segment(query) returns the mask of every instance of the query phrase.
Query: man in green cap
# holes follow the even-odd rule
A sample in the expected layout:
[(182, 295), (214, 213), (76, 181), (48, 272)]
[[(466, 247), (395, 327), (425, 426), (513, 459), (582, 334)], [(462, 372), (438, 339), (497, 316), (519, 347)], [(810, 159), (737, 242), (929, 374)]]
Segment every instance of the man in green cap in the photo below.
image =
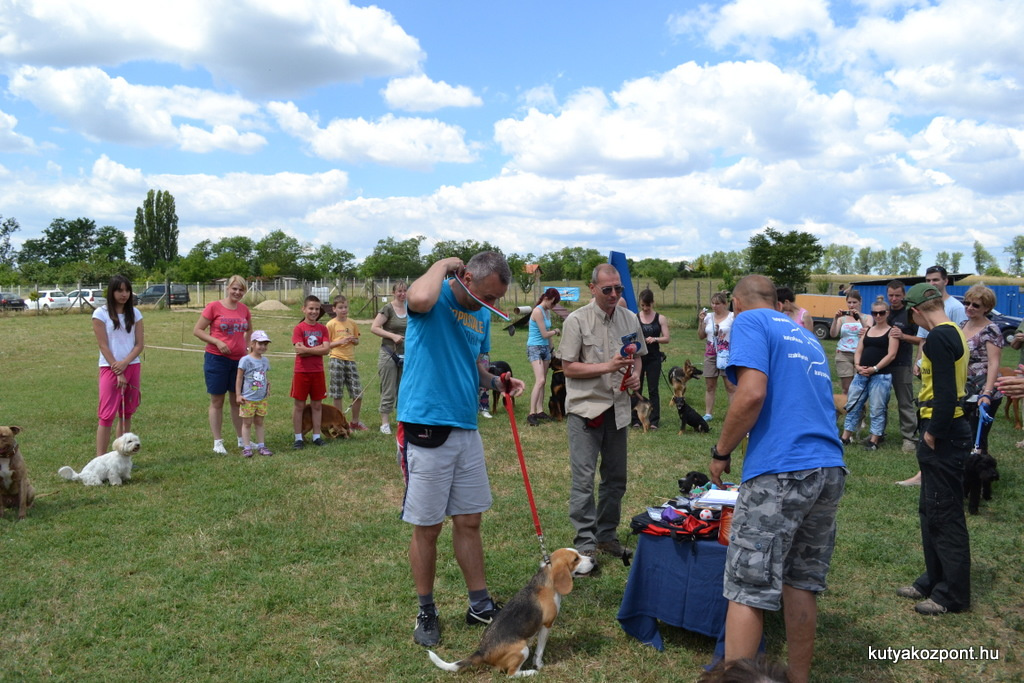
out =
[(919, 509), (925, 566), (925, 572), (911, 585), (898, 589), (898, 595), (920, 601), (914, 607), (918, 613), (930, 615), (964, 611), (970, 608), (970, 546), (963, 506), (963, 486), (964, 466), (969, 453), (971, 437), (969, 424), (963, 409), (969, 354), (966, 340), (959, 326), (950, 320), (944, 309), (942, 294), (932, 283), (920, 283), (910, 288), (905, 300), (919, 326), (929, 332), (922, 348), (921, 389), (919, 396), (921, 439), (918, 444), (917, 456), (922, 476)]

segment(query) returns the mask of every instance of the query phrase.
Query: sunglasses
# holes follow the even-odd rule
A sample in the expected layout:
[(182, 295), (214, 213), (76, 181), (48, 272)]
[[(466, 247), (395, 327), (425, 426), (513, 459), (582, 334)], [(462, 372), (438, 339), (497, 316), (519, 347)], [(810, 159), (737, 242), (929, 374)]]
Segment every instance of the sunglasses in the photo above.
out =
[(976, 308), (981, 309), (983, 308), (982, 304), (977, 302), (971, 301), (965, 301), (964, 304), (965, 308)]
[(624, 290), (624, 286), (620, 285), (613, 285), (600, 288), (600, 292), (604, 295), (610, 295), (613, 291), (617, 294), (621, 294)]
[(881, 315), (887, 315), (889, 311), (882, 310), (884, 311), (872, 311), (872, 315), (876, 316)]

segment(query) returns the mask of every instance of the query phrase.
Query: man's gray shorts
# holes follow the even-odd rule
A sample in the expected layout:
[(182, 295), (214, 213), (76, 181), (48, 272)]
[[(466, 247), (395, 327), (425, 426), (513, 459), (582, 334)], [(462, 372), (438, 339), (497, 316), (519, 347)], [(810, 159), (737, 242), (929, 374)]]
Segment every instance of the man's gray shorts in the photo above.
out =
[(480, 513), (490, 508), (492, 502), (481, 436), (478, 431), (453, 428), (446, 442), (437, 448), (425, 448), (408, 442), (404, 455), (399, 451), (399, 457), (406, 479), (406, 488), (401, 519), (417, 526), (431, 526), (442, 523), (447, 516)]
[(843, 494), (846, 471), (842, 466), (758, 476), (742, 484), (736, 506), (726, 563), (723, 594), (726, 599), (759, 609), (779, 610), (783, 584), (816, 593), (826, 589), (826, 577), (834, 547), (838, 504)]

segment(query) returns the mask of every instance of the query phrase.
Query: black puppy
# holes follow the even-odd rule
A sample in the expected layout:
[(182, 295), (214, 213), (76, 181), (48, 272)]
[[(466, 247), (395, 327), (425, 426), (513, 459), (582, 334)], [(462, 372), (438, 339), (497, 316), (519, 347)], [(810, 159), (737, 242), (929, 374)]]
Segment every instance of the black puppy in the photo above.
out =
[(680, 492), (684, 495), (689, 494), (692, 489), (698, 487), (706, 485), (709, 481), (708, 476), (702, 472), (694, 471), (689, 471), (685, 477), (678, 480)]
[(968, 512), (973, 515), (979, 513), (979, 498), (983, 498), (987, 501), (992, 499), (991, 487), (993, 482), (999, 479), (996, 460), (986, 453), (974, 453), (966, 460), (964, 480), (965, 494), (968, 498)]
[(552, 419), (562, 421), (565, 417), (565, 403), (566, 397), (565, 376), (562, 367), (562, 362), (557, 356), (553, 356), (550, 363), (551, 373), (551, 395), (548, 402), (549, 413)]
[[(513, 377), (512, 370), (509, 364), (504, 361), (491, 361), (489, 368), (489, 372), (494, 375), (500, 377), (507, 372), (509, 377)], [(492, 390), (491, 413), (497, 413), (497, 409), (501, 400), (501, 392), (496, 390)], [(515, 401), (513, 396), (512, 401), (514, 407)]]
[(687, 426), (693, 427), (694, 431), (706, 433), (710, 431), (708, 424), (699, 413), (690, 407), (683, 396), (674, 396), (672, 400), (675, 405), (681, 421), (680, 429), (678, 433), (682, 435)]

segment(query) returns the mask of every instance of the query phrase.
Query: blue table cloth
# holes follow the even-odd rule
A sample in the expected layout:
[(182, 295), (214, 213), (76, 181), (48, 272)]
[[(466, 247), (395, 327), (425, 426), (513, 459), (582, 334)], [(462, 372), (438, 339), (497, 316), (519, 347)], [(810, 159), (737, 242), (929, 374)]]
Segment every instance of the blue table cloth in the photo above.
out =
[(638, 544), (617, 618), (626, 633), (662, 651), (663, 643), (658, 627), (659, 621), (719, 639), (719, 649), (724, 643), (725, 618), (729, 602), (722, 596), (723, 576), (727, 548), (713, 541), (686, 542), (645, 534), (638, 534)]

